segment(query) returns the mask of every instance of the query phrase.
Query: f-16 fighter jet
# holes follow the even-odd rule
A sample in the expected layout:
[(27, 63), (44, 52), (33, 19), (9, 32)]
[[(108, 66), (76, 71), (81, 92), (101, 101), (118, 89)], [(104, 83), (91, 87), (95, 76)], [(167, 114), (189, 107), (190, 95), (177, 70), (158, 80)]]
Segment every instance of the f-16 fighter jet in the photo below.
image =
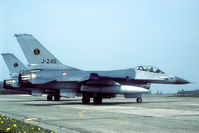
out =
[[(48, 89), (56, 91), (56, 95), (55, 98), (65, 97), (69, 97), (82, 96), (82, 103), (86, 104), (90, 103), (90, 98), (93, 98), (94, 103), (98, 104), (102, 103), (102, 98), (112, 98), (117, 96), (117, 94), (123, 94), (125, 98), (136, 98), (137, 103), (142, 103), (142, 94), (148, 92), (151, 84), (155, 83), (158, 84), (188, 84), (189, 82), (181, 78), (174, 76), (169, 76), (158, 68), (150, 66), (137, 66), (139, 67), (125, 69), (108, 71), (86, 71), (78, 69), (73, 67), (67, 66), (63, 64), (52, 54), (38, 41), (31, 35), (27, 34), (15, 34), (16, 37), (21, 47), (30, 66), (30, 70), (34, 70), (35, 71), (24, 72), (20, 73), (18, 77), (18, 82), (20, 87), (28, 87), (44, 89)], [(48, 99), (52, 98), (52, 95), (48, 95)]]

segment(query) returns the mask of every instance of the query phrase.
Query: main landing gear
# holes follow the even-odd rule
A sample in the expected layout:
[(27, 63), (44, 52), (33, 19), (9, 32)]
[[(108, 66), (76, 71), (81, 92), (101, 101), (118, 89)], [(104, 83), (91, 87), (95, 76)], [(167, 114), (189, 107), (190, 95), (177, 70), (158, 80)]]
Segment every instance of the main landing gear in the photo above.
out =
[(52, 95), (47, 95), (47, 101), (52, 101), (53, 97)]
[(142, 103), (142, 98), (137, 98), (136, 101), (138, 103)]
[(85, 96), (83, 96), (82, 101), (83, 104), (89, 104), (90, 102), (90, 98)]
[(93, 101), (95, 105), (96, 104), (102, 104), (102, 97), (98, 96), (94, 97)]
[[(93, 100), (94, 104), (101, 104), (102, 102), (102, 98), (103, 100), (102, 96), (98, 95), (94, 97)], [(89, 104), (90, 102), (90, 96), (86, 94), (84, 94), (82, 99), (82, 103), (85, 104)]]
[(60, 101), (61, 96), (57, 95), (55, 96), (54, 97), (54, 101)]
[(47, 99), (48, 101), (52, 101), (53, 99), (54, 96), (54, 101), (60, 101), (61, 96), (57, 95), (56, 96), (48, 95), (47, 94)]

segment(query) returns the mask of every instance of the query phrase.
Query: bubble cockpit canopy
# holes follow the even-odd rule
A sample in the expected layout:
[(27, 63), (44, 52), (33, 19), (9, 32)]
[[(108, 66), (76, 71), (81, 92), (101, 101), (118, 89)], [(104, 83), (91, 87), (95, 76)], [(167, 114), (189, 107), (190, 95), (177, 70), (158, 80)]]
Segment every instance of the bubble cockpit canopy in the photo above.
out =
[(163, 74), (165, 73), (158, 68), (151, 66), (139, 66), (134, 69), (136, 69), (142, 71), (150, 72)]

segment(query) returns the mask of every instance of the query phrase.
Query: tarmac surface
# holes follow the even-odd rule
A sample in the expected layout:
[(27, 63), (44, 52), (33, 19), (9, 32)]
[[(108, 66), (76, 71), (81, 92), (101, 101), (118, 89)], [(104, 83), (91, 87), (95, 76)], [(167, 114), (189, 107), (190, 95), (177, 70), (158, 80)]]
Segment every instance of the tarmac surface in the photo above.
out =
[(98, 132), (107, 133), (130, 133), (134, 132), (143, 133), (199, 133), (199, 98), (185, 97), (150, 96), (143, 97), (143, 103), (139, 104), (135, 102), (135, 99), (125, 99), (122, 97), (118, 97), (114, 99), (103, 99), (103, 104), (99, 105), (90, 104), (88, 105), (83, 105), (81, 102), (81, 98), (70, 99), (62, 98), (61, 101), (46, 101), (46, 96), (40, 97), (36, 97), (25, 95), (0, 95), (0, 114), (4, 114), (9, 117), (24, 121), (53, 131), (57, 131), (59, 133), (83, 133), (94, 133)]

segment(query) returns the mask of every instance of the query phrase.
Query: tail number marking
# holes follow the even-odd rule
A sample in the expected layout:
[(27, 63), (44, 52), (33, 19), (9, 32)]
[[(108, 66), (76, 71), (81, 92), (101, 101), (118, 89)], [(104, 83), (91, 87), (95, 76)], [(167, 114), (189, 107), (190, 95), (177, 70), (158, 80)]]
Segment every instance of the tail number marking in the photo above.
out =
[(42, 64), (56, 64), (56, 59), (43, 59), (41, 63)]

